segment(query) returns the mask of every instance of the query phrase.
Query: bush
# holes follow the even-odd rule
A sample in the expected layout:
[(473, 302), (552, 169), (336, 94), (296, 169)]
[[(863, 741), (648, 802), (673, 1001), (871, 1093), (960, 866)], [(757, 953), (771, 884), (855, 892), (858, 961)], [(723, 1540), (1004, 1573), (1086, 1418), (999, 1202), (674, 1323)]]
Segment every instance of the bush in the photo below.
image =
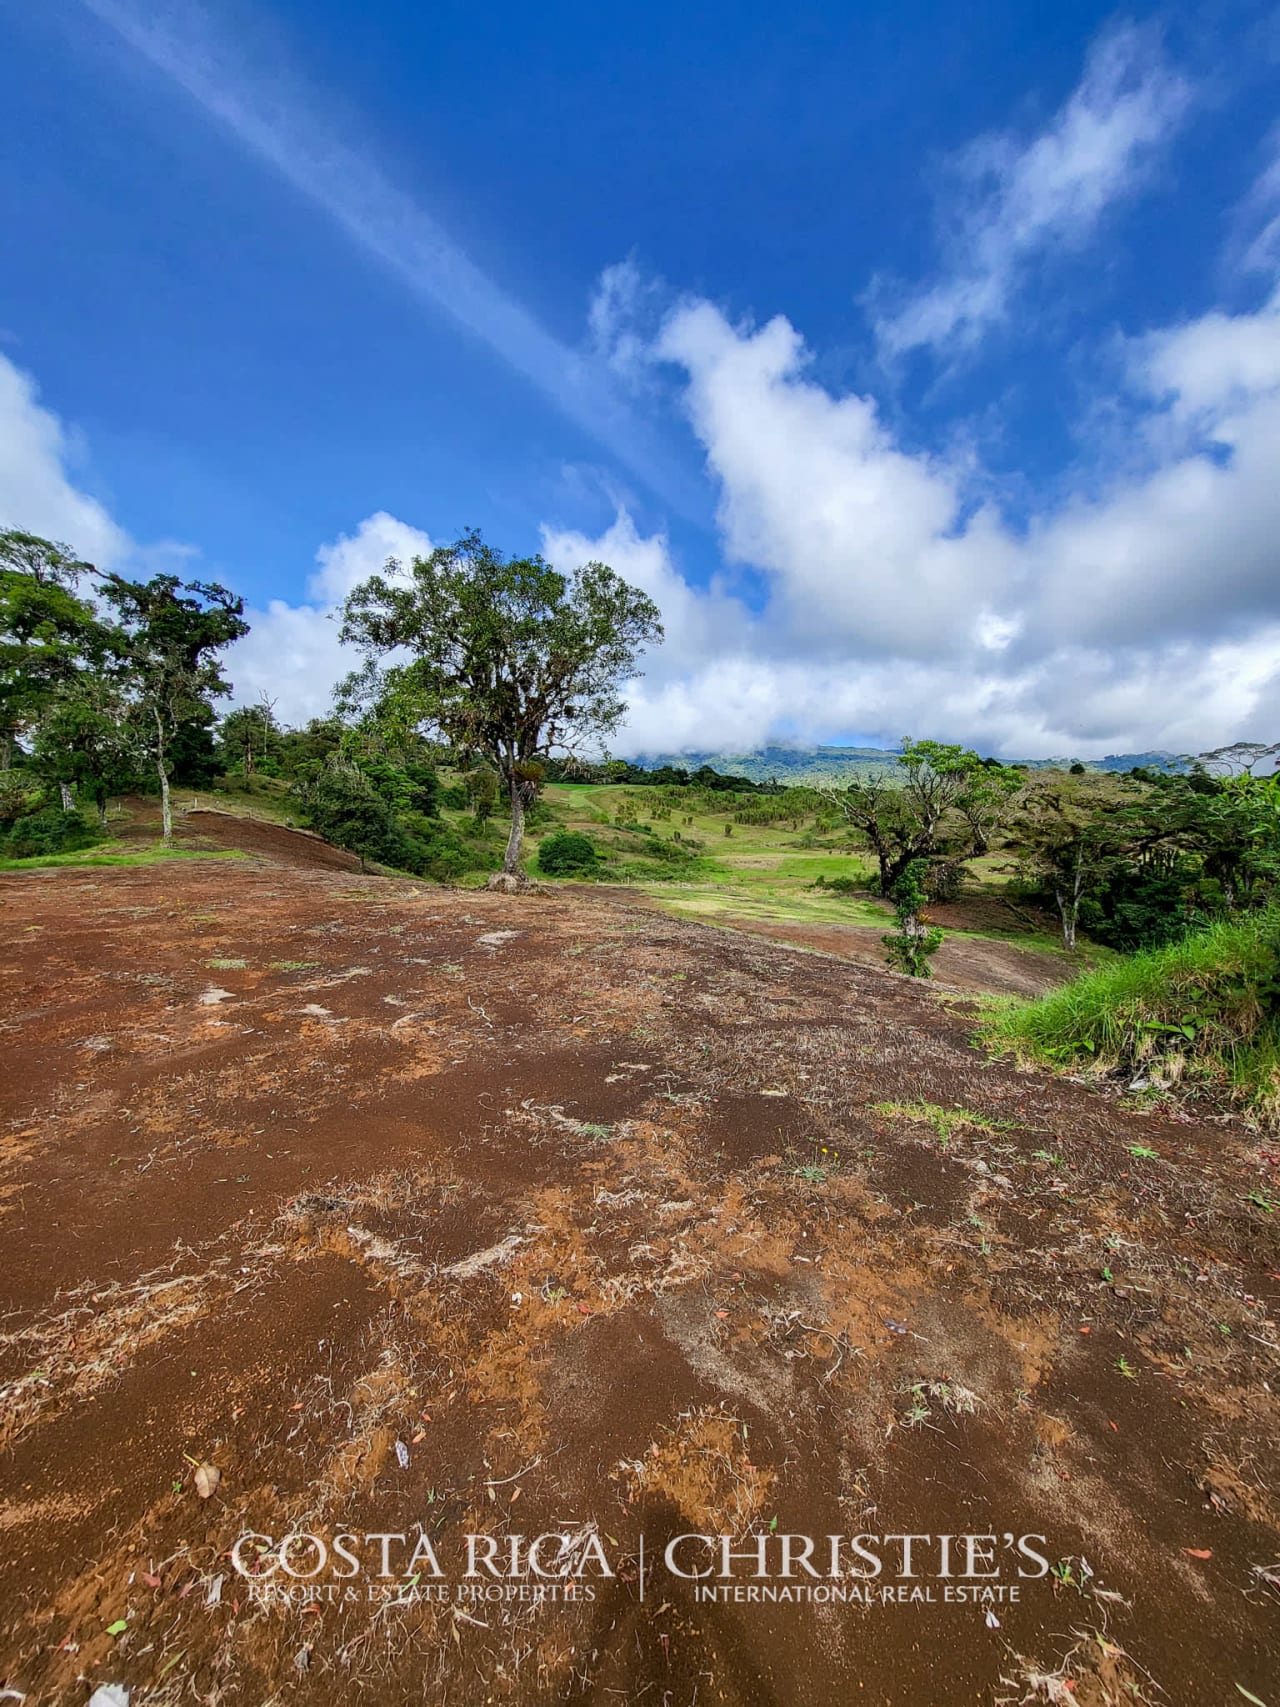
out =
[(328, 765), (306, 789), (300, 801), (313, 828), (328, 841), (375, 862), (417, 874), (423, 873), (428, 853), (425, 844), (402, 828), (389, 804), (377, 793), (368, 779), (351, 765)]
[(432, 765), (414, 761), (399, 766), (380, 756), (361, 757), (356, 761), (357, 767), (378, 795), (395, 811), (413, 811), (430, 816), (437, 815), (440, 795), (439, 777)]
[(545, 838), (540, 845), (537, 858), (540, 871), (548, 876), (563, 876), (593, 874), (598, 867), (599, 855), (593, 842), (584, 833), (573, 831), (559, 831)]
[(942, 930), (929, 925), (922, 910), (926, 897), (922, 884), (927, 870), (927, 861), (914, 858), (906, 867), (896, 882), (893, 890), (897, 930), (880, 938), (887, 951), (886, 959), (889, 965), (911, 976), (926, 978), (932, 976), (931, 960), (944, 939)]
[(1190, 922), (1185, 901), (1190, 875), (1178, 868), (1168, 872), (1129, 868), (1116, 873), (1110, 881), (1082, 900), (1079, 912), (1079, 924), (1095, 941), (1121, 951), (1154, 948), (1176, 941), (1186, 933)]
[(467, 787), (459, 782), (441, 788), (438, 797), (438, 805), (442, 808), (458, 811), (465, 811), (470, 803)]
[(43, 782), (31, 772), (16, 768), (0, 771), (0, 833), (19, 819), (38, 811), (46, 797)]
[(969, 873), (963, 861), (947, 859), (931, 862), (923, 877), (923, 888), (929, 900), (942, 903), (955, 902), (960, 896)]
[(16, 819), (0, 841), (0, 849), (7, 858), (28, 858), (76, 851), (93, 845), (101, 839), (99, 833), (88, 825), (78, 812), (48, 806)]

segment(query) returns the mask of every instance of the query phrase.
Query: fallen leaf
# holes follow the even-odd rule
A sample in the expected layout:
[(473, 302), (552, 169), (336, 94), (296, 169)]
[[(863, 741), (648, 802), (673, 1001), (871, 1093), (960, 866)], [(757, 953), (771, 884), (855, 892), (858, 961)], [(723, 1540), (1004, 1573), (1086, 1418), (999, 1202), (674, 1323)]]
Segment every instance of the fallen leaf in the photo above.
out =
[(1187, 1555), (1200, 1560), (1207, 1560), (1213, 1557), (1211, 1549), (1198, 1549), (1189, 1547), (1181, 1549)]
[(197, 1468), (194, 1475), (194, 1487), (202, 1501), (210, 1498), (217, 1488), (221, 1480), (221, 1473), (219, 1469), (204, 1461)]
[(116, 1620), (106, 1627), (106, 1633), (113, 1636), (117, 1636), (124, 1633), (127, 1629), (127, 1619), (123, 1618)]

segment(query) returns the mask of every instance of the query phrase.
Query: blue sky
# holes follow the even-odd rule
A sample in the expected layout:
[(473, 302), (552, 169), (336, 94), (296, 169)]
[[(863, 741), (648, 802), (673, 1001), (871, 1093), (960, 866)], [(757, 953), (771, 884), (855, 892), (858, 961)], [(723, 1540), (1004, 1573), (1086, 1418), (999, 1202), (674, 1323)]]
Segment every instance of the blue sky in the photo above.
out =
[(1134, 13), (1090, 5), (704, 6), (514, 8), (330, 0), (143, 4), (141, 0), (0, 0), (0, 180), (12, 261), (0, 273), (0, 523), (44, 530), (118, 567), (179, 563), (241, 590), (260, 616), (233, 661), (238, 698), (269, 690), (290, 717), (318, 712), (341, 665), (327, 611), (361, 573), (474, 523), (507, 549), (607, 558), (663, 603), (670, 639), (635, 690), (625, 749), (943, 734), (1009, 754), (1197, 746), (1274, 729), (1280, 710), (1275, 451), (1280, 448), (1280, 137), (1280, 14), (1248, 3)]

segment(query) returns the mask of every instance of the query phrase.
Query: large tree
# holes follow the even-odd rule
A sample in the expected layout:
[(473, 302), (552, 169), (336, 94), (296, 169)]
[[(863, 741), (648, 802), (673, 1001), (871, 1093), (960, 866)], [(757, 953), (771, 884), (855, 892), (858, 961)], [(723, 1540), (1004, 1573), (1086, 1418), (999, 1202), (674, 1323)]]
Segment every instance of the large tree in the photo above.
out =
[(142, 584), (109, 574), (103, 581), (103, 595), (116, 612), (124, 639), (124, 662), (128, 691), (140, 738), (155, 768), (161, 791), (163, 838), (168, 843), (172, 834), (170, 791), (175, 738), (183, 724), (208, 713), (209, 701), (232, 691), (222, 674), (220, 654), (226, 646), (249, 631), (243, 616), (243, 602), (217, 583), (183, 582), (173, 575), (159, 575)]
[[(366, 669), (348, 685), (348, 699), (364, 699), (439, 735), (457, 751), (486, 759), (494, 767), (510, 800), (511, 826), (502, 870), (508, 883), (519, 882), (519, 858), (525, 813), (542, 777), (542, 762), (555, 748), (570, 752), (601, 741), (619, 725), (624, 711), (622, 685), (636, 674), (640, 652), (663, 638), (658, 610), (653, 601), (602, 563), (592, 561), (566, 576), (537, 556), (508, 559), (472, 530), (405, 568), (395, 561), (351, 592), (344, 609), (341, 638), (363, 649)], [(383, 662), (398, 651), (407, 655), (403, 661)]]
[(96, 805), (100, 824), (105, 824), (108, 799), (136, 785), (139, 771), (140, 745), (120, 676), (88, 668), (78, 671), (53, 694), (34, 729), (34, 761), (39, 772), (66, 790), (73, 786)]
[(880, 892), (889, 898), (908, 867), (917, 860), (927, 862), (941, 855), (958, 860), (987, 851), (990, 837), (1022, 786), (1020, 774), (981, 758), (975, 751), (953, 744), (906, 739), (894, 769), (857, 777), (844, 789), (825, 787), (818, 791), (863, 835), (878, 860)]
[(9, 768), (15, 739), (34, 726), (53, 696), (88, 662), (99, 661), (109, 646), (109, 631), (78, 592), (82, 579), (92, 574), (92, 566), (76, 558), (70, 548), (20, 530), (0, 531), (0, 768)]

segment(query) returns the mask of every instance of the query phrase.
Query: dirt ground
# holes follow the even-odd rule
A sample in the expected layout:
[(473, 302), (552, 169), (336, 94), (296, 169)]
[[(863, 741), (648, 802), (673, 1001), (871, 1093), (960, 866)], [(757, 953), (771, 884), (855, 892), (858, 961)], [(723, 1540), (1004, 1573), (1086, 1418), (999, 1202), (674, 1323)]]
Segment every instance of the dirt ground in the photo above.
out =
[[(943, 986), (975, 993), (989, 993), (1027, 998), (1039, 995), (1072, 977), (1073, 964), (1065, 957), (985, 937), (963, 937), (947, 934), (933, 961), (933, 974)], [(893, 925), (888, 919), (884, 928), (839, 924), (809, 924), (793, 921), (775, 923), (726, 915), (723, 922), (735, 929), (879, 968), (885, 965), (884, 935)], [(929, 915), (931, 922), (944, 923), (942, 908), (932, 908)], [(953, 930), (966, 928), (948, 918), (944, 922)]]
[[(1021, 1072), (976, 1050), (966, 1000), (863, 965), (690, 923), (601, 891), (504, 898), (327, 870), (268, 842), (248, 861), (25, 873), (3, 883), (3, 1314), (0, 1318), (0, 1700), (83, 1704), (99, 1684), (127, 1686), (133, 1707), (190, 1703), (646, 1703), (650, 1707), (982, 1703), (1280, 1705), (1280, 1439), (1276, 1148), (1239, 1124), (1129, 1108), (1101, 1089)], [(783, 1536), (815, 1537), (884, 1537), (866, 1600), (748, 1598), (753, 1566), (739, 1562), (714, 1602), (664, 1565), (667, 1543), (689, 1533), (766, 1551), (772, 1586)], [(466, 1537), (564, 1536), (565, 1573), (538, 1599), (525, 1576), (467, 1575)], [(353, 1583), (303, 1557), (287, 1580), (272, 1546), (288, 1533), (391, 1535), (388, 1578), (368, 1551)], [(1005, 1599), (945, 1598), (973, 1579), (940, 1571), (938, 1537), (988, 1534)], [(425, 1535), (442, 1574), (416, 1571), (402, 1563)], [(1051, 1569), (1017, 1576), (1026, 1535)], [(901, 1572), (902, 1535), (919, 1535), (914, 1577)]]

